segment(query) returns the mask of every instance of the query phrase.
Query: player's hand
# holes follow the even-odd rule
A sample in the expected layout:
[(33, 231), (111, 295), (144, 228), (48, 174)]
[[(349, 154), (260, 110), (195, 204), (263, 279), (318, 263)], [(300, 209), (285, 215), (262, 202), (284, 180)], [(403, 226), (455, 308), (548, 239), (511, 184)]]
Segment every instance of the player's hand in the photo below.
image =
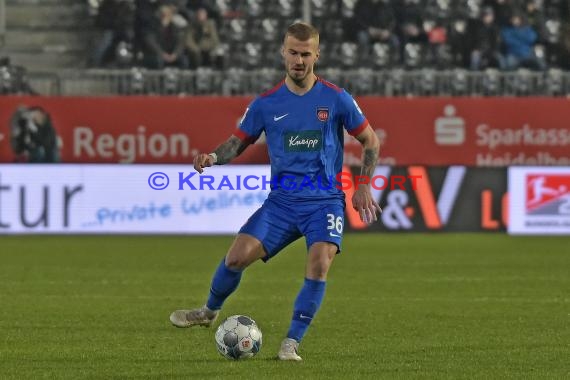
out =
[(204, 172), (204, 168), (212, 166), (214, 163), (214, 157), (208, 154), (204, 153), (199, 153), (201, 154), (196, 155), (194, 159), (194, 169), (200, 173), (200, 174)]
[(378, 221), (378, 214), (382, 212), (382, 210), (378, 204), (373, 198), (370, 191), (369, 187), (365, 186), (360, 186), (355, 192), (352, 198), (352, 203), (355, 210), (359, 212), (360, 218), (363, 222), (368, 223), (372, 223)]

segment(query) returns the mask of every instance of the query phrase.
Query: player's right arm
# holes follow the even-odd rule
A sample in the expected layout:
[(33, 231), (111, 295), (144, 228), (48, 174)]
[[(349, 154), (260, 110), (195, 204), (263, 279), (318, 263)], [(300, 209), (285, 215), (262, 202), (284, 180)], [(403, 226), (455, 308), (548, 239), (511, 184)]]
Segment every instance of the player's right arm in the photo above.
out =
[(230, 162), (239, 155), (250, 145), (258, 139), (264, 128), (263, 119), (261, 115), (259, 103), (257, 97), (249, 106), (245, 111), (240, 121), (238, 128), (234, 134), (228, 138), (225, 142), (221, 144), (211, 153), (207, 154), (203, 153), (198, 155), (194, 158), (194, 167), (197, 172), (202, 173), (204, 168), (214, 165), (222, 165)]
[(220, 165), (228, 163), (243, 152), (251, 143), (251, 140), (247, 139), (243, 140), (235, 135), (232, 135), (223, 143), (218, 146), (213, 152), (208, 154), (204, 153), (198, 154), (194, 159), (194, 169), (200, 173), (203, 173), (205, 167), (209, 167), (215, 164)]

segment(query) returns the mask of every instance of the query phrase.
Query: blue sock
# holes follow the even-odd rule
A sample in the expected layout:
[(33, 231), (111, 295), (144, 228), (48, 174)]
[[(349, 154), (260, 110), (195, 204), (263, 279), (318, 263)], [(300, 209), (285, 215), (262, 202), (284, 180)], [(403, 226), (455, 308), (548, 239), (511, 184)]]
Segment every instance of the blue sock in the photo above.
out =
[(242, 271), (230, 269), (225, 265), (225, 256), (219, 265), (213, 277), (209, 295), (206, 305), (210, 310), (220, 310), (227, 297), (233, 293), (238, 286), (242, 275)]
[(326, 281), (314, 280), (305, 278), (304, 284), (295, 301), (293, 315), (289, 331), (288, 332), (287, 337), (300, 342), (305, 334), (311, 322), (319, 308), (324, 297), (326, 285)]

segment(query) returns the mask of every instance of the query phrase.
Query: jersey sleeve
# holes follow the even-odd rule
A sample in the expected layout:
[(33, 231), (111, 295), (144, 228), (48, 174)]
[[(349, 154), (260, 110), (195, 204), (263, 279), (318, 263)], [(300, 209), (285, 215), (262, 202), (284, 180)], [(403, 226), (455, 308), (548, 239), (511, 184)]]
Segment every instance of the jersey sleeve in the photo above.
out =
[(243, 141), (248, 140), (253, 143), (259, 138), (264, 129), (263, 117), (262, 117), (258, 98), (249, 104), (244, 113), (240, 121), (237, 129), (234, 134), (238, 137)]
[(347, 91), (343, 90), (339, 95), (339, 107), (341, 114), (340, 119), (344, 127), (351, 136), (356, 136), (364, 130), (368, 124), (368, 122), (355, 100)]

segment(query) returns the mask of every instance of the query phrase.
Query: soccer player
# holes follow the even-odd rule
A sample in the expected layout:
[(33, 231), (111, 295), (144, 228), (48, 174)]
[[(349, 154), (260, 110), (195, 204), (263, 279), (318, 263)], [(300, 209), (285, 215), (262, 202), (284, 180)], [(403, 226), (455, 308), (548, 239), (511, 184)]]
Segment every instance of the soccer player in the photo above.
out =
[[(215, 321), (224, 302), (238, 287), (244, 269), (257, 260), (267, 261), (295, 240), (304, 235), (308, 251), (304, 283), (294, 303), (292, 320), (286, 337), (282, 342), (278, 356), (281, 360), (302, 360), (298, 353), (298, 346), (320, 306), (324, 296), (327, 273), (336, 254), (340, 252), (345, 208), (344, 194), (335, 181), (335, 176), (342, 171), (344, 128), (363, 145), (363, 163), (361, 175), (371, 178), (378, 158), (380, 141), (355, 101), (346, 91), (316, 76), (313, 69), (319, 58), (319, 33), (314, 27), (298, 21), (287, 28), (281, 52), (285, 62), (286, 78), (272, 89), (260, 95), (247, 108), (237, 129), (229, 139), (217, 147), (213, 153), (196, 155), (193, 166), (200, 174), (207, 167), (229, 163), (265, 132), (270, 157), (273, 182), (269, 196), (264, 203), (243, 225), (225, 257), (215, 272), (206, 304), (199, 309), (174, 311), (169, 318), (176, 327), (209, 326)], [(352, 198), (352, 204), (364, 222), (370, 223), (377, 220), (377, 214), (381, 209), (371, 195), (370, 184), (358, 186)]]

